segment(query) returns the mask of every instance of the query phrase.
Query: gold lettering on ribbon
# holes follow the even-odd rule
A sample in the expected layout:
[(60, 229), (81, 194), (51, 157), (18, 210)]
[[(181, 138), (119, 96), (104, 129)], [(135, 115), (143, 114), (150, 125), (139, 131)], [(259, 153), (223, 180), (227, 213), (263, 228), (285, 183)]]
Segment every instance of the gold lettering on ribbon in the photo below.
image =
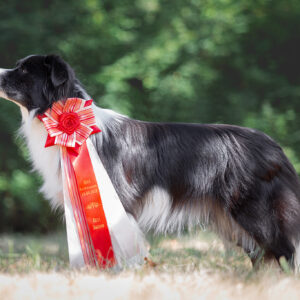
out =
[(81, 192), (81, 195), (82, 197), (87, 196), (94, 194), (97, 194), (98, 193), (98, 189), (94, 188), (96, 189), (89, 190), (84, 192)]
[(93, 202), (89, 203), (87, 206), (86, 204), (86, 209), (89, 210), (91, 210), (95, 208), (99, 207), (99, 203), (95, 202)]
[[(82, 197), (93, 195), (98, 193), (98, 188), (97, 184), (92, 184), (92, 181), (89, 179), (85, 180), (83, 180), (83, 185), (84, 186), (80, 187), (80, 192)], [(101, 229), (105, 227), (105, 225), (100, 223), (101, 222), (101, 218), (97, 217), (93, 217), (91, 220), (93, 224), (93, 230), (97, 230)], [(97, 202), (91, 202), (86, 205), (86, 209), (88, 210), (92, 210), (99, 207), (99, 203)]]
[(97, 225), (93, 225), (93, 229), (96, 230), (104, 228), (104, 224), (101, 224)]
[(91, 182), (91, 180), (89, 179), (85, 180), (83, 180), (83, 184), (86, 185), (90, 184)]
[(90, 184), (93, 182), (89, 179), (85, 180), (83, 180), (83, 187), (79, 187), (81, 188), (79, 189), (82, 197), (88, 196), (90, 195), (97, 194), (98, 192), (98, 188), (97, 184)]
[(97, 185), (95, 184), (93, 185), (82, 187), (80, 188), (80, 192), (82, 192), (97, 188)]

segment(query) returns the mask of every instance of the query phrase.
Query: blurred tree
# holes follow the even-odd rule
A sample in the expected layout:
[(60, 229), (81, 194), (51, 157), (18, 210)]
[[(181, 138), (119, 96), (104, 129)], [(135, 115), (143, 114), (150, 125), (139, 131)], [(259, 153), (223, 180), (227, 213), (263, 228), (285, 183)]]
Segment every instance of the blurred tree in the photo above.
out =
[[(1, 67), (9, 67), (19, 58), (32, 53), (59, 53), (74, 67), (79, 78), (85, 85), (89, 93), (101, 106), (109, 107), (135, 118), (159, 121), (208, 122), (221, 122), (254, 127), (264, 131), (280, 142), (300, 174), (300, 136), (298, 119), (300, 88), (300, 61), (298, 57), (300, 50), (300, 2), (296, 0), (277, 1), (273, 0), (236, 1), (232, 0), (110, 0), (22, 1), (13, 0), (6, 3), (0, 1), (0, 31)], [(1, 141), (0, 184), (0, 230), (45, 230), (54, 228), (53, 217), (46, 204), (36, 192), (40, 180), (28, 172), (28, 164), (24, 159), (26, 152), (24, 146), (17, 145), (13, 134), (20, 122), (18, 108), (8, 103), (1, 103), (0, 120), (1, 130), (0, 135)], [(23, 218), (22, 223), (19, 217), (20, 212)]]
[[(55, 229), (60, 225), (56, 214), (50, 211), (48, 204), (38, 192), (40, 181), (38, 177), (30, 172), (30, 165), (27, 159), (26, 149), (20, 140), (16, 140), (15, 133), (20, 126), (21, 120), (19, 109), (14, 105), (5, 101), (1, 101), (0, 120), (0, 158), (0, 231), (24, 231), (28, 230), (39, 231), (47, 231)], [(85, 10), (81, 10), (82, 3), (69, 0), (63, 1), (21, 1), (13, 0), (8, 2), (0, 1), (0, 48), (1, 52), (0, 63), (2, 68), (9, 68), (13, 67), (17, 59), (35, 53), (58, 53), (58, 44), (82, 26), (82, 19), (85, 15)]]

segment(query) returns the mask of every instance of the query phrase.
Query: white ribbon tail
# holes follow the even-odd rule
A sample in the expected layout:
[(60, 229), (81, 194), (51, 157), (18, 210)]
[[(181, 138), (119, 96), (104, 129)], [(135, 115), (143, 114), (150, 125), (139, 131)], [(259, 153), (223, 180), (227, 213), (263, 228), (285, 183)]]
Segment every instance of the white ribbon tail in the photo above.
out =
[(85, 266), (84, 258), (82, 252), (81, 246), (79, 238), (76, 224), (73, 211), (68, 189), (67, 184), (66, 176), (66, 171), (64, 168), (62, 157), (62, 153), (60, 150), (61, 157), (61, 161), (62, 179), (63, 183), (64, 205), (66, 225), (67, 237), (68, 247), (70, 266), (76, 268), (81, 268)]

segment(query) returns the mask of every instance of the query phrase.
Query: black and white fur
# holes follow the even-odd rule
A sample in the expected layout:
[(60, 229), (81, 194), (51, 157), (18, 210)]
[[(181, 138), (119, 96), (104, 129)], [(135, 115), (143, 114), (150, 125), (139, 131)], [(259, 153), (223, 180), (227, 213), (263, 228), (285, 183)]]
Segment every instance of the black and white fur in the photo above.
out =
[[(300, 182), (294, 169), (279, 146), (268, 136), (256, 130), (229, 125), (169, 123), (153, 123), (134, 120), (109, 110), (94, 106), (94, 112), (99, 126), (103, 132), (91, 137), (99, 155), (128, 214), (132, 215), (143, 231), (153, 230), (160, 233), (179, 231), (186, 227), (207, 225), (214, 229), (223, 239), (241, 246), (249, 255), (253, 261), (263, 253), (265, 259), (272, 258), (278, 260), (282, 256), (298, 268), (300, 261), (299, 241), (300, 237)], [(56, 101), (71, 97), (90, 98), (76, 78), (70, 66), (59, 57), (52, 55), (47, 56), (33, 55), (20, 60), (14, 69), (0, 70), (0, 96), (14, 102), (20, 106), (23, 118), (22, 132), (26, 139), (34, 166), (43, 175), (44, 183), (42, 189), (46, 197), (50, 199), (53, 207), (62, 206), (63, 202), (61, 176), (58, 147), (44, 148), (47, 133), (41, 122), (35, 116), (45, 111)]]

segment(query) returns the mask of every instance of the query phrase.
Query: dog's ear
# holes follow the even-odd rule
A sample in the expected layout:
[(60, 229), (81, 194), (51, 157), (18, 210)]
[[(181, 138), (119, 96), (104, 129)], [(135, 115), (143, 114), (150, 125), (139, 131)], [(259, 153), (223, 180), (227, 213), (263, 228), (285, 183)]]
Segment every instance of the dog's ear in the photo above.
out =
[(44, 62), (48, 69), (49, 69), (51, 82), (55, 88), (58, 87), (67, 81), (69, 78), (68, 66), (59, 56), (55, 55), (49, 55), (45, 57), (45, 61)]
[(72, 69), (63, 59), (56, 55), (47, 55), (44, 59), (44, 64), (46, 68), (47, 75), (44, 83), (43, 90), (43, 96), (46, 101), (45, 102), (46, 108), (51, 107), (54, 101), (63, 100), (67, 98), (72, 96), (72, 89), (75, 77), (74, 71)]

